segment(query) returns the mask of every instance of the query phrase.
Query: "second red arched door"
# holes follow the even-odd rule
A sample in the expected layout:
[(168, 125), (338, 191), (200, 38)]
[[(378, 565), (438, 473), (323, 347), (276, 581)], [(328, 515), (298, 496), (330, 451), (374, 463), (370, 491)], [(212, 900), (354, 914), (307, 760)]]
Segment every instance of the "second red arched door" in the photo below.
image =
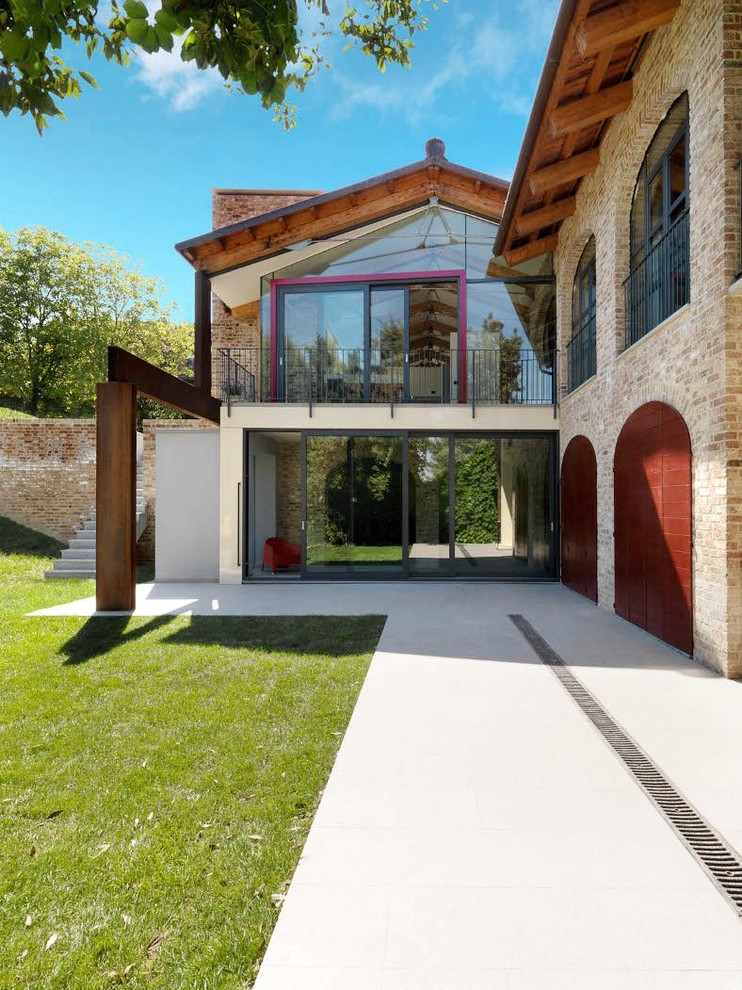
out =
[(562, 512), (561, 535), (561, 554), (562, 582), (573, 590), (597, 602), (597, 469), (595, 452), (590, 441), (585, 436), (576, 436), (569, 442), (563, 458), (561, 472), (561, 500)]
[(693, 651), (692, 620), (691, 451), (689, 434), (683, 419), (673, 408), (653, 401), (637, 409), (625, 423), (616, 446), (614, 466), (615, 556), (615, 613), (689, 654)]

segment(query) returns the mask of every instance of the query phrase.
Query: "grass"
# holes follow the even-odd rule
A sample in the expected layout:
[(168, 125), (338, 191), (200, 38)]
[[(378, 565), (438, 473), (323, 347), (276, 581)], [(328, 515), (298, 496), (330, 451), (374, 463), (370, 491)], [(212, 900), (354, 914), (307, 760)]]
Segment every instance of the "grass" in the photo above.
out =
[(372, 546), (354, 545), (334, 546), (323, 544), (307, 547), (307, 564), (314, 565), (325, 563), (338, 564), (387, 563), (402, 565), (402, 545), (392, 546)]
[(119, 984), (151, 990), (245, 988), (251, 986), (383, 622), (380, 617), (300, 618), (183, 617), (66, 619), (25, 617), (23, 612), (92, 593), (92, 581), (41, 581), (56, 543), (0, 519), (0, 678), (0, 988), (94, 990)]
[(0, 419), (10, 419), (14, 418), (21, 419), (31, 419), (35, 418), (30, 414), (8, 407), (0, 406)]

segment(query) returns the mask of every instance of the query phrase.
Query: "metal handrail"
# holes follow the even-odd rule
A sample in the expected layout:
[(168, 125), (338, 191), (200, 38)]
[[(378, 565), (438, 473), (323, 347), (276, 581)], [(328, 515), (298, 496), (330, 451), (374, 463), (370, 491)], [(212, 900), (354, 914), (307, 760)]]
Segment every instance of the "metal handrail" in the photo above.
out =
[[(468, 348), (463, 352), (433, 348), (406, 350), (391, 348), (320, 348), (288, 348), (280, 357), (276, 394), (272, 393), (271, 377), (259, 348), (217, 348), (216, 392), (231, 412), (231, 405), (272, 402), (308, 404), (311, 413), (316, 404), (389, 404), (392, 417), (398, 404), (458, 404), (466, 397), (474, 415), (478, 406), (507, 405), (555, 405), (558, 400), (556, 351), (546, 360), (531, 351), (502, 348)], [(460, 361), (462, 357), (466, 375), (465, 382), (460, 381)]]
[(625, 344), (626, 349), (639, 340), (689, 301), (690, 296), (689, 235), (689, 211), (685, 210), (658, 242), (633, 269), (624, 283), (626, 313)]
[(582, 326), (567, 344), (567, 391), (571, 392), (596, 374), (596, 318), (595, 309), (593, 308)]

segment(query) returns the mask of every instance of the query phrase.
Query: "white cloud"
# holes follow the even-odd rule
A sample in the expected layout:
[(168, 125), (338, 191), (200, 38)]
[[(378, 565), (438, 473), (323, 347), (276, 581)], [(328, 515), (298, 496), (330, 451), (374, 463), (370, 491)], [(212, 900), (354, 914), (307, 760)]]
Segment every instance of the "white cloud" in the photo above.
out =
[(164, 51), (153, 53), (138, 51), (135, 56), (136, 76), (139, 82), (168, 103), (173, 110), (180, 112), (191, 110), (200, 104), (210, 95), (224, 87), (222, 78), (217, 71), (212, 69), (200, 70), (194, 62), (183, 62), (180, 57), (180, 46), (176, 45), (171, 53)]
[(500, 9), (483, 18), (475, 18), (469, 13), (461, 13), (456, 18), (457, 37), (439, 65), (423, 82), (425, 71), (422, 60), (423, 41), (417, 63), (413, 52), (414, 75), (407, 80), (398, 70), (370, 81), (350, 77), (337, 69), (337, 82), (340, 93), (332, 112), (336, 119), (345, 118), (363, 109), (373, 109), (384, 115), (400, 115), (413, 126), (436, 111), (441, 94), (465, 86), (478, 86), (481, 103), (492, 102), (502, 111), (519, 116), (527, 116), (531, 107), (542, 59), (552, 32), (558, 0), (515, 0), (512, 4), (500, 3)]

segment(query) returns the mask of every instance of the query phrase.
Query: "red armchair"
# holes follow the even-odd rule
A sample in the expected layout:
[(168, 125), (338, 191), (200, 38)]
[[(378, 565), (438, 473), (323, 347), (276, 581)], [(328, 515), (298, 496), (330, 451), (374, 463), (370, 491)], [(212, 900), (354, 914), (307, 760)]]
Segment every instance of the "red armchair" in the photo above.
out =
[(280, 537), (273, 537), (265, 541), (261, 570), (268, 566), (274, 575), (277, 567), (287, 567), (293, 565), (299, 565), (301, 561), (301, 547)]

